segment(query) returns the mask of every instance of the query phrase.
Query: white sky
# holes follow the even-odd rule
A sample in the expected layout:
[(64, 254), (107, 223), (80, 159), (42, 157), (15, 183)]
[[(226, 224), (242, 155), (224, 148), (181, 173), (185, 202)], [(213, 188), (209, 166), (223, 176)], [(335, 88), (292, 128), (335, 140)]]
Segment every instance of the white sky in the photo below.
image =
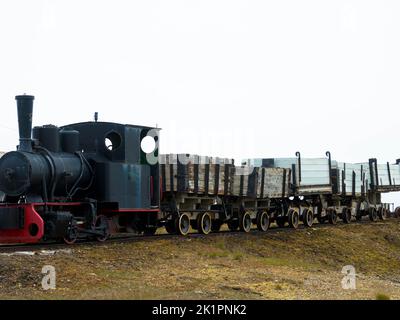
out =
[[(14, 149), (17, 142), (16, 110), (14, 96), (23, 93), (35, 95), (34, 125), (53, 123), (57, 125), (92, 120), (94, 111), (98, 111), (101, 120), (162, 127), (161, 152), (184, 152), (235, 158), (294, 156), (295, 151), (300, 150), (303, 157), (323, 157), (326, 150), (330, 150), (334, 159), (349, 162), (365, 162), (372, 156), (385, 163), (400, 158), (398, 149), (400, 66), (400, 1), (236, 1), (232, 0), (170, 1), (56, 1), (0, 0), (0, 150)], [(400, 202), (400, 196), (392, 195), (384, 200)]]

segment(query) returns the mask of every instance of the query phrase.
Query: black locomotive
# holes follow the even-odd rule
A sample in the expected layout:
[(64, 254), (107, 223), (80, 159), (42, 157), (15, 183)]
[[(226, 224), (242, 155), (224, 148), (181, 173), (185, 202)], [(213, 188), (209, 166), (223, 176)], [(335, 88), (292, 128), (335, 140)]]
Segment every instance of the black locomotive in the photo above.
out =
[[(158, 164), (150, 164), (140, 147), (142, 139), (151, 132), (157, 141), (158, 137), (155, 133), (159, 129), (147, 127), (94, 121), (67, 125), (60, 128), (52, 125), (48, 125), (32, 128), (33, 96), (22, 95), (16, 96), (17, 104), (20, 141), (17, 151), (6, 153), (0, 160), (0, 189), (4, 194), (3, 203), (0, 208), (0, 243), (11, 242), (36, 242), (40, 240), (63, 239), (70, 244), (80, 237), (93, 237), (104, 241), (111, 232), (129, 230), (140, 232), (155, 232), (160, 198)], [(158, 151), (154, 150), (156, 156)]]

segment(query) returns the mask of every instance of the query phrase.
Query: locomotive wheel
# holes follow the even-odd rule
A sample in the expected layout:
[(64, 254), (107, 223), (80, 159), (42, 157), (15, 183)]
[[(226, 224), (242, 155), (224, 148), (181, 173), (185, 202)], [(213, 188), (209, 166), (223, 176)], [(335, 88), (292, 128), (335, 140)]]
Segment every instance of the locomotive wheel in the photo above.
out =
[(190, 219), (188, 214), (186, 213), (182, 213), (176, 220), (176, 229), (178, 234), (184, 236), (188, 234), (190, 229)]
[(276, 220), (276, 224), (279, 226), (277, 227), (283, 228), (285, 227), (286, 221), (285, 217), (277, 217)]
[(311, 227), (313, 224), (314, 217), (313, 213), (311, 209), (305, 209), (303, 212), (303, 224), (307, 227)]
[(251, 225), (252, 223), (250, 214), (247, 212), (246, 212), (240, 215), (239, 223), (239, 226), (240, 230), (247, 233), (248, 232), (251, 230)]
[(230, 231), (237, 231), (237, 230), (239, 226), (239, 222), (236, 220), (230, 220), (232, 221), (228, 221), (228, 227)]
[(342, 215), (342, 219), (344, 223), (349, 224), (351, 222), (352, 214), (351, 209), (349, 208), (343, 208)]
[(212, 220), (212, 219), (209, 213), (207, 212), (206, 212), (199, 215), (198, 226), (198, 231), (203, 234), (208, 234), (211, 232)]
[(335, 225), (337, 222), (337, 213), (335, 209), (329, 209), (328, 216), (329, 223)]
[(297, 229), (299, 222), (299, 215), (298, 211), (294, 209), (290, 209), (288, 213), (288, 218), (289, 226), (292, 228)]
[(269, 216), (267, 212), (263, 211), (264, 212), (259, 212), (257, 215), (257, 227), (259, 231), (264, 231), (264, 232), (268, 230), (270, 223), (270, 221)]
[(387, 217), (387, 213), (385, 208), (381, 207), (378, 210), (378, 216), (380, 220), (385, 220)]
[(96, 240), (100, 242), (103, 242), (107, 240), (110, 236), (110, 231), (108, 219), (107, 217), (103, 215), (98, 215), (100, 216), (97, 216), (95, 225), (96, 229), (102, 229), (100, 230), (104, 233), (102, 235), (98, 236), (96, 236)]
[(221, 228), (222, 224), (219, 220), (214, 220), (212, 221), (211, 230), (213, 232), (219, 232)]
[(157, 227), (146, 227), (144, 230), (143, 234), (149, 236), (151, 236), (155, 234), (157, 230)]
[(376, 209), (374, 207), (370, 207), (372, 208), (369, 208), (369, 217), (370, 221), (374, 221), (373, 222), (377, 221), (378, 217)]
[(78, 238), (78, 232), (77, 228), (76, 223), (72, 222), (71, 226), (69, 226), (66, 236), (63, 239), (64, 242), (69, 245), (74, 244)]
[(358, 213), (357, 211), (356, 218), (357, 221), (361, 221), (362, 217), (362, 212), (361, 209)]

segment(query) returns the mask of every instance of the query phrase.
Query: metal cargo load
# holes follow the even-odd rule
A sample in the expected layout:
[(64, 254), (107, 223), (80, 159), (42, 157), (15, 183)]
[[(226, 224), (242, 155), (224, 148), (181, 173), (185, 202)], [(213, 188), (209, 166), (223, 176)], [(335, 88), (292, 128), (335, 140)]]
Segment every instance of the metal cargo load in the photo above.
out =
[(361, 163), (355, 164), (332, 161), (332, 175), (333, 193), (338, 194), (349, 196), (362, 195), (368, 190), (368, 163)]
[(396, 191), (400, 191), (400, 163), (394, 164), (389, 164), (389, 161), (385, 164), (378, 164), (377, 159), (373, 158), (374, 159), (369, 159), (369, 172), (370, 186), (374, 191), (385, 192)]
[(291, 181), (293, 193), (298, 195), (302, 195), (322, 193), (330, 193), (332, 189), (330, 178), (330, 164), (328, 158), (301, 158), (299, 153), (297, 158), (267, 158), (249, 159), (245, 161), (248, 165), (257, 167), (278, 168), (291, 169)]

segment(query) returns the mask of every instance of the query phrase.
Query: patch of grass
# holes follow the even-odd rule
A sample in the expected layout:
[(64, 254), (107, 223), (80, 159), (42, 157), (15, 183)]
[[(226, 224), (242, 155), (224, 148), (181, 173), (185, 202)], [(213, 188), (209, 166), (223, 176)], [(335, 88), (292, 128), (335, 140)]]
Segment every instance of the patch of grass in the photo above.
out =
[(382, 293), (378, 293), (377, 295), (376, 293), (376, 300), (390, 300), (390, 297), (387, 295)]
[(234, 260), (238, 261), (242, 261), (244, 256), (243, 257), (243, 253), (239, 252), (235, 252), (232, 257)]
[(222, 252), (214, 251), (209, 253), (208, 252), (207, 257), (211, 258), (215, 258), (226, 257), (228, 256), (228, 253), (226, 252)]
[(313, 266), (309, 264), (305, 261), (295, 257), (291, 258), (287, 257), (265, 257), (261, 259), (262, 263), (268, 266), (274, 267), (278, 267), (280, 266), (298, 268), (309, 269), (313, 267)]
[(226, 244), (224, 239), (219, 239), (219, 240), (215, 242), (215, 246), (219, 249), (224, 250), (226, 250)]

